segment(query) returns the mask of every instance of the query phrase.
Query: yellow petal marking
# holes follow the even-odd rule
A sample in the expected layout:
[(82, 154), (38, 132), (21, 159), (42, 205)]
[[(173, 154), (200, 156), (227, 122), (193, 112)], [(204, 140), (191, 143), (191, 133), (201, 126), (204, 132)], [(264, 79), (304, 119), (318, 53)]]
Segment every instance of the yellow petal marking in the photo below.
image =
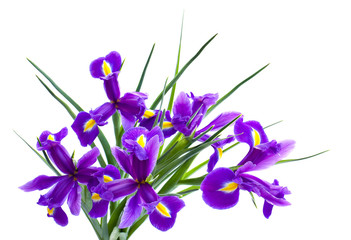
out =
[(103, 177), (105, 183), (112, 181), (114, 180), (109, 176), (105, 175)]
[(95, 120), (91, 119), (85, 124), (84, 132), (91, 130), (95, 125), (96, 124)]
[(234, 182), (229, 182), (231, 183), (227, 183), (225, 187), (221, 189), (218, 190), (229, 193), (232, 192), (237, 189), (238, 185), (238, 184)]
[(260, 144), (261, 140), (259, 133), (254, 129), (253, 128), (253, 133), (254, 137), (253, 135), (254, 139), (254, 146), (256, 146)]
[(103, 71), (105, 75), (106, 76), (107, 76), (112, 72), (110, 67), (108, 63), (104, 60), (103, 63)]
[(152, 111), (148, 110), (147, 109), (144, 113), (143, 117), (148, 118), (149, 118), (155, 115)]
[(91, 197), (94, 202), (100, 201), (101, 199), (102, 198), (98, 195), (100, 194), (94, 193), (93, 193), (92, 197)]
[(169, 210), (161, 203), (159, 203), (156, 207), (157, 210), (164, 216), (169, 218), (172, 216), (169, 214)]
[(47, 208), (47, 211), (50, 216), (52, 216), (54, 212), (54, 208), (50, 209), (51, 208)]
[(144, 136), (142, 133), (142, 135), (138, 137), (137, 142), (140, 146), (144, 148), (145, 147), (145, 143)]
[(222, 148), (217, 148), (219, 153), (219, 158), (221, 158), (223, 154), (223, 152)]
[(173, 124), (170, 122), (163, 122), (162, 128), (164, 129), (173, 127)]
[(50, 134), (50, 136), (49, 134), (47, 139), (50, 140), (54, 141), (54, 137)]

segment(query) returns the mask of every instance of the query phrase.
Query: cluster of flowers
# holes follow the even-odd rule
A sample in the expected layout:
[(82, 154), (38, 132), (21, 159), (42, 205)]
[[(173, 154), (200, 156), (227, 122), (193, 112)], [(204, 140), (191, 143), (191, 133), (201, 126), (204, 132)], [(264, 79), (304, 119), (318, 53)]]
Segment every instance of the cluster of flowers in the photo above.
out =
[[(117, 164), (104, 167), (97, 167), (93, 166), (100, 154), (99, 149), (95, 147), (84, 155), (76, 163), (60, 141), (69, 133), (66, 127), (56, 134), (45, 130), (40, 136), (36, 149), (46, 151), (50, 159), (63, 174), (59, 176), (49, 176), (41, 175), (19, 188), (25, 191), (43, 190), (52, 187), (46, 194), (40, 196), (38, 204), (47, 207), (48, 217), (53, 217), (57, 224), (64, 226), (68, 224), (67, 214), (61, 208), (66, 200), (71, 213), (78, 216), (81, 208), (81, 184), (86, 185), (91, 194), (92, 208), (89, 213), (89, 217), (96, 218), (103, 217), (107, 214), (109, 203), (117, 201), (129, 195), (118, 228), (125, 228), (132, 225), (145, 209), (153, 226), (160, 230), (165, 231), (173, 227), (178, 212), (185, 206), (184, 201), (175, 195), (158, 195), (148, 179), (158, 162), (158, 156), (165, 139), (178, 132), (182, 133), (184, 137), (195, 136), (201, 142), (205, 142), (210, 137), (210, 133), (220, 129), (234, 120), (233, 134), (212, 144), (213, 152), (209, 159), (207, 169), (208, 173), (202, 182), (200, 188), (203, 192), (203, 200), (210, 206), (217, 209), (225, 209), (235, 206), (239, 198), (239, 191), (244, 190), (254, 193), (265, 199), (263, 210), (264, 215), (267, 219), (271, 214), (273, 206), (286, 206), (290, 203), (283, 197), (290, 193), (288, 189), (279, 185), (276, 179), (272, 184), (247, 173), (268, 168), (286, 156), (294, 148), (294, 141), (290, 140), (279, 142), (274, 140), (269, 141), (260, 123), (256, 121), (243, 121), (243, 116), (237, 112), (226, 112), (219, 115), (206, 126), (198, 130), (201, 123), (207, 111), (218, 99), (218, 94), (206, 94), (202, 96), (196, 96), (192, 93), (188, 94), (181, 92), (174, 102), (172, 113), (148, 109), (145, 104), (146, 94), (138, 92), (130, 92), (121, 97), (118, 79), (119, 72), (121, 67), (121, 58), (118, 52), (112, 52), (105, 57), (98, 58), (91, 63), (90, 70), (92, 77), (101, 79), (109, 101), (89, 112), (79, 112), (71, 127), (77, 135), (82, 146), (91, 145), (100, 132), (98, 126), (104, 126), (109, 118), (118, 110), (123, 128), (125, 132), (121, 139), (123, 147), (113, 146), (111, 150)], [(234, 170), (227, 168), (215, 168), (216, 164), (222, 155), (223, 147), (235, 140), (242, 143), (246, 143), (250, 148), (246, 156), (239, 162)], [(156, 123), (162, 121), (161, 128)]]

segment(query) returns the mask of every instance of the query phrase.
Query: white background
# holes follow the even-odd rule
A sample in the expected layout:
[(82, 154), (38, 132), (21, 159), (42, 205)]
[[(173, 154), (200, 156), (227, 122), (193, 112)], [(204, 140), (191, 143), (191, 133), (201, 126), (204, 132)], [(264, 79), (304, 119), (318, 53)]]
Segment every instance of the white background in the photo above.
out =
[[(152, 100), (162, 88), (165, 79), (173, 76), (177, 54), (182, 14), (185, 13), (181, 59), (181, 66), (187, 62), (208, 39), (218, 32), (218, 35), (178, 81), (177, 92), (181, 90), (199, 95), (209, 92), (217, 92), (222, 96), (235, 85), (266, 64), (271, 63), (269, 67), (241, 88), (216, 111), (209, 119), (222, 111), (236, 110), (244, 114), (246, 120), (255, 119), (266, 125), (283, 119), (283, 123), (266, 130), (270, 139), (296, 139), (297, 145), (290, 158), (304, 157), (328, 149), (328, 153), (305, 161), (277, 166), (256, 175), (268, 181), (276, 178), (293, 193), (286, 198), (293, 204), (289, 207), (275, 208), (270, 219), (266, 220), (262, 213), (263, 200), (257, 197), (258, 210), (253, 206), (248, 193), (242, 192), (238, 205), (227, 211), (214, 210), (203, 203), (200, 191), (184, 199), (187, 205), (179, 214), (174, 228), (165, 233), (158, 231), (147, 221), (131, 239), (312, 239), (350, 239), (350, 157), (349, 153), (350, 127), (350, 87), (351, 41), (350, 30), (351, 16), (348, 1), (297, 1), (198, 1), (171, 1), (167, 3), (154, 1), (134, 1), (128, 4), (123, 1), (58, 1), (54, 3), (47, 1), (8, 1), (0, 5), (1, 132), (1, 199), (0, 209), (2, 221), (1, 238), (12, 239), (95, 239), (95, 235), (83, 213), (79, 217), (69, 216), (69, 226), (62, 228), (46, 217), (46, 209), (36, 204), (40, 192), (23, 193), (18, 187), (40, 174), (52, 174), (25, 144), (14, 134), (13, 129), (33, 145), (43, 130), (59, 131), (63, 126), (71, 126), (72, 119), (38, 82), (35, 76), (38, 72), (26, 61), (27, 56), (46, 72), (87, 111), (107, 101), (101, 81), (91, 78), (88, 68), (91, 61), (114, 50), (119, 51), (126, 61), (119, 79), (122, 92), (134, 91), (152, 45), (157, 44), (142, 88)], [(62, 143), (71, 151), (76, 150), (76, 157), (80, 156), (88, 149), (83, 149), (70, 128), (69, 136)], [(226, 154), (220, 164), (228, 166), (239, 161), (238, 154)], [(112, 141), (111, 126), (103, 128), (107, 137)]]

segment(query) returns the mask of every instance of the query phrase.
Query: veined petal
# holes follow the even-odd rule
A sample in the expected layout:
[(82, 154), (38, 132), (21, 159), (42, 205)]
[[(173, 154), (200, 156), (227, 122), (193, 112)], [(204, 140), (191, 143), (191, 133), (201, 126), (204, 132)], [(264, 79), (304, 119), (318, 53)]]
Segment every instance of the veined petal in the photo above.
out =
[(208, 174), (203, 181), (201, 185), (201, 189), (203, 193), (202, 197), (206, 204), (213, 208), (218, 209), (225, 209), (230, 208), (236, 205), (238, 201), (239, 197), (239, 189), (238, 184), (233, 171), (228, 168), (217, 168)]
[(22, 186), (18, 187), (22, 190), (26, 192), (37, 190), (42, 190), (48, 188), (52, 186), (62, 179), (62, 177), (60, 176), (49, 176), (41, 175), (39, 176), (27, 183)]
[(161, 198), (160, 202), (156, 205), (155, 210), (151, 213), (149, 213), (150, 219), (151, 224), (156, 228), (162, 231), (166, 231), (173, 227), (176, 220), (177, 214), (185, 205), (184, 201), (174, 196), (166, 196)]
[(178, 116), (177, 115), (184, 117), (186, 116), (191, 117), (192, 113), (191, 103), (189, 97), (184, 92), (180, 92), (175, 101), (174, 100), (173, 111), (174, 116)]
[[(107, 124), (107, 122), (106, 122), (116, 111), (114, 103), (106, 102), (94, 110), (90, 111), (91, 118), (95, 121), (98, 126), (103, 126)], [(85, 128), (87, 128), (86, 126)], [(87, 129), (86, 131), (88, 131)]]
[(101, 57), (93, 61), (90, 65), (90, 72), (93, 78), (102, 78), (108, 75), (109, 74), (120, 70), (121, 64), (121, 57), (119, 53), (114, 51), (112, 51), (105, 57)]
[[(105, 193), (99, 196), (102, 198), (106, 200), (112, 201), (116, 201), (123, 197), (128, 195), (134, 192), (138, 189), (138, 183), (131, 179), (118, 179), (113, 181), (105, 183), (104, 187), (106, 191)], [(107, 199), (105, 196), (106, 192), (113, 194), (111, 195), (113, 195), (112, 199)]]
[(131, 155), (128, 155), (125, 151), (120, 148), (116, 146), (115, 147), (111, 147), (111, 150), (112, 154), (115, 158), (118, 164), (122, 170), (130, 175), (134, 178), (135, 178), (134, 169), (133, 171), (132, 163), (132, 159)]
[(47, 150), (47, 153), (49, 157), (57, 167), (62, 172), (66, 174), (73, 174), (75, 170), (75, 167), (73, 162), (67, 150), (62, 145), (58, 143), (53, 147)]
[(156, 164), (159, 150), (160, 148), (160, 143), (158, 135), (155, 135), (148, 141), (146, 147), (145, 145), (145, 150), (147, 153), (148, 159), (146, 160), (147, 162), (147, 166), (146, 177), (150, 175), (154, 168)]
[(194, 96), (193, 92), (192, 94), (191, 92), (191, 97), (193, 101), (192, 106), (192, 112), (194, 113), (201, 107), (199, 114), (205, 114), (207, 110), (211, 105), (215, 104), (218, 98), (218, 93), (214, 94), (209, 93), (202, 96)]
[(260, 123), (256, 121), (251, 121), (243, 122), (243, 117), (241, 117), (235, 122), (234, 129), (234, 133), (238, 141), (246, 143), (252, 148), (260, 144), (263, 144), (268, 142), (268, 138), (264, 131), (264, 130)]
[(119, 72), (113, 72), (108, 76), (104, 78), (104, 87), (106, 94), (108, 98), (111, 102), (116, 103), (120, 97), (120, 89), (118, 80), (118, 76)]
[(214, 153), (210, 156), (207, 168), (207, 172), (211, 172), (214, 168), (219, 159), (221, 158), (222, 154), (222, 149), (220, 148), (213, 147), (214, 151)]
[(109, 202), (101, 198), (98, 193), (93, 193), (92, 196), (92, 208), (89, 213), (89, 216), (93, 218), (98, 218), (103, 217), (107, 214)]
[(155, 191), (150, 184), (146, 183), (142, 183), (144, 184), (140, 184), (138, 191), (142, 200), (143, 200), (143, 203), (153, 203), (159, 200), (160, 197), (158, 195)]
[(73, 187), (68, 196), (67, 203), (69, 207), (72, 214), (73, 215), (78, 216), (80, 212), (81, 206), (81, 188), (77, 182), (75, 180), (75, 183)]
[(97, 159), (97, 158), (100, 154), (99, 148), (95, 147), (94, 148), (85, 154), (78, 160), (77, 165), (77, 170), (79, 173), (79, 170), (89, 167), (95, 163)]
[(132, 225), (136, 219), (140, 216), (141, 212), (142, 212), (141, 199), (138, 193), (138, 191), (134, 196), (129, 199), (128, 200), (124, 209), (123, 215), (122, 216), (121, 221), (118, 227), (121, 229), (122, 228), (126, 228)]

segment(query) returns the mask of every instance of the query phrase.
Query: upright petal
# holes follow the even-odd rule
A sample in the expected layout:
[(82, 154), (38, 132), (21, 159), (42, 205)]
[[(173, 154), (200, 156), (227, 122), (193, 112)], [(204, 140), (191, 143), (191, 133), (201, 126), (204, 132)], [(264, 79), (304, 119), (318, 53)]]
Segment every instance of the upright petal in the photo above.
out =
[(75, 167), (70, 155), (66, 149), (60, 144), (56, 144), (55, 147), (53, 147), (47, 150), (47, 153), (49, 157), (54, 163), (60, 171), (66, 174), (74, 174), (75, 168)]
[(113, 73), (103, 79), (104, 81), (104, 88), (107, 96), (110, 101), (114, 103), (117, 102), (120, 97), (120, 89), (118, 80), (118, 76), (119, 72), (113, 72)]
[(173, 112), (174, 116), (178, 116), (177, 115), (185, 117), (183, 116), (186, 116), (191, 117), (192, 113), (192, 108), (190, 100), (186, 93), (182, 92), (181, 91), (174, 102), (173, 108)]
[(122, 170), (130, 175), (134, 178), (135, 178), (134, 169), (133, 171), (132, 162), (132, 156), (127, 154), (125, 151), (120, 148), (116, 146), (111, 148), (112, 155), (114, 156), (118, 164)]
[(201, 106), (201, 108), (199, 111), (200, 114), (204, 115), (209, 107), (214, 104), (215, 104), (218, 98), (218, 93), (214, 94), (209, 93), (202, 96), (194, 96), (193, 92), (192, 94), (191, 92), (191, 97), (193, 101), (192, 106), (192, 112), (195, 113)]
[(63, 138), (67, 136), (68, 132), (68, 128), (64, 127), (57, 133), (52, 133), (49, 131), (43, 131), (39, 138), (40, 144), (38, 141), (37, 144), (37, 149), (40, 150), (47, 150), (53, 146), (59, 143)]
[[(123, 197), (128, 195), (134, 192), (138, 189), (138, 183), (131, 179), (118, 179), (113, 181), (105, 183), (104, 186), (105, 192), (99, 196), (102, 197), (100, 198), (110, 201), (116, 201), (122, 198)], [(112, 198), (109, 197), (111, 196)]]
[(243, 142), (246, 143), (252, 148), (260, 144), (262, 144), (268, 142), (268, 138), (263, 129), (263, 128), (259, 122), (255, 121), (251, 121), (243, 122), (243, 117), (241, 117), (235, 122), (234, 131), (236, 138), (239, 142)]
[(115, 51), (113, 51), (104, 57), (101, 57), (93, 61), (90, 65), (90, 72), (93, 78), (102, 78), (108, 76), (109, 74), (120, 70), (121, 64), (121, 57), (119, 53)]
[(91, 166), (92, 165), (96, 162), (97, 158), (100, 154), (99, 148), (95, 147), (94, 148), (85, 154), (78, 160), (77, 165), (77, 170), (79, 173), (79, 170), (84, 169)]
[(97, 125), (94, 119), (93, 120), (91, 116), (89, 113), (83, 112), (78, 113), (78, 114), (71, 127), (77, 135), (79, 139), (82, 146), (84, 147), (93, 143), (93, 142), (98, 135), (99, 134), (99, 130)]

